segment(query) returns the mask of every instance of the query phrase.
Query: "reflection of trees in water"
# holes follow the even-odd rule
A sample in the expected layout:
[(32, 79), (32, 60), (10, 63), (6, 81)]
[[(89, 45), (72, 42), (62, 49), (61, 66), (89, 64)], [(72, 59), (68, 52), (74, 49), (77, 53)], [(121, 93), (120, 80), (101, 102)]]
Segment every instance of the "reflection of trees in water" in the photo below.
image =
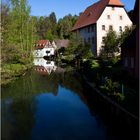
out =
[[(59, 84), (64, 87), (69, 89), (80, 95), (81, 93), (82, 95), (82, 89), (81, 85), (80, 80), (73, 72), (53, 73), (52, 73), (48, 76), (39, 75), (34, 72), (29, 73), (12, 84), (5, 87), (2, 87), (2, 100), (6, 103), (9, 97), (11, 100), (11, 102), (2, 106), (2, 115), (4, 119), (2, 121), (2, 138), (6, 140), (28, 140), (28, 138), (30, 138), (33, 126), (34, 126), (35, 121), (34, 114), (36, 110), (36, 105), (37, 103), (35, 99), (35, 95), (42, 93), (51, 93), (55, 95), (59, 94), (58, 93), (58, 90)], [(9, 118), (6, 117), (10, 116), (9, 117)], [(9, 108), (4, 108), (7, 107)], [(11, 118), (10, 120), (8, 119)]]
[(67, 88), (80, 95), (81, 93), (82, 95), (82, 89), (83, 91), (82, 84), (82, 79), (79, 77), (80, 76), (75, 73), (71, 72), (64, 72), (66, 73), (62, 76), (64, 77), (61, 77), (60, 83), (63, 87)]
[[(2, 119), (3, 117), (2, 124), (2, 138), (6, 140), (28, 140), (28, 139), (31, 135), (31, 132), (35, 122), (34, 115), (36, 107), (35, 104), (36, 104), (35, 101), (34, 97), (32, 95), (31, 88), (32, 90), (31, 81), (31, 77), (29, 76), (30, 77), (25, 77), (18, 80), (12, 84), (8, 86), (2, 88), (2, 99), (4, 103), (3, 102), (2, 109)], [(9, 97), (11, 102), (7, 104), (8, 100)]]
[(85, 84), (83, 89), (83, 95), (85, 98), (85, 100), (83, 100), (87, 105), (91, 113), (98, 121), (98, 122), (103, 121), (101, 122), (103, 125), (104, 123), (107, 128), (107, 133), (108, 133), (110, 137), (110, 135), (118, 137), (119, 140), (129, 139), (133, 139), (137, 140), (138, 138), (138, 120), (136, 120), (127, 114), (125, 113), (102, 97), (95, 91), (90, 87), (86, 84)]
[(3, 100), (2, 107), (2, 139), (7, 140), (27, 140), (30, 138), (32, 129), (34, 125), (35, 121), (34, 116), (35, 111), (34, 98), (25, 96), (26, 97), (20, 97), (14, 98), (11, 102), (7, 104), (8, 100)]
[(52, 93), (56, 94), (58, 89), (58, 82), (56, 76), (55, 78), (51, 75), (47, 76), (39, 75), (35, 72), (34, 71), (27, 74), (27, 75), (19, 79), (13, 83), (9, 85), (5, 86), (7, 87), (2, 87), (2, 98), (12, 97), (13, 98), (28, 96), (31, 96), (43, 93)]
[[(98, 118), (102, 118), (97, 121), (102, 120), (104, 124), (105, 123), (107, 127), (113, 128), (112, 125), (117, 126), (116, 128), (118, 128), (117, 122), (117, 118), (121, 122), (123, 120), (118, 118), (113, 107), (107, 103), (96, 94), (90, 92), (94, 92), (88, 87), (84, 84), (80, 76), (78, 75), (73, 71), (65, 71), (58, 73), (52, 73), (49, 75), (43, 76), (45, 75), (40, 75), (33, 71), (33, 72), (29, 73), (12, 84), (8, 86), (4, 87), (2, 87), (2, 100), (8, 99), (6, 98), (11, 98), (12, 100), (13, 101), (8, 104), (4, 105), (2, 103), (2, 138), (6, 140), (19, 140), (23, 139), (24, 140), (28, 140), (31, 134), (32, 128), (35, 122), (34, 118), (34, 114), (36, 110), (36, 101), (33, 95), (37, 95), (41, 93), (48, 93), (46, 94), (52, 93), (53, 95), (57, 95), (58, 93), (58, 89), (59, 85), (63, 86), (65, 88), (69, 89), (78, 95), (84, 103), (88, 106), (91, 113), (92, 114)], [(121, 127), (123, 129), (115, 129), (117, 133), (121, 131), (123, 134), (125, 129), (122, 125)], [(112, 115), (115, 114), (116, 118)], [(116, 124), (115, 124), (111, 122), (116, 122)], [(131, 133), (129, 134), (132, 134), (132, 130)], [(126, 134), (123, 135), (126, 136)], [(135, 128), (133, 131), (134, 132)], [(113, 132), (108, 132), (111, 133)]]
[(15, 121), (14, 125), (15, 125), (17, 129), (15, 130), (17, 131), (16, 134), (16, 139), (19, 140), (23, 139), (23, 140), (27, 139), (26, 140), (30, 139), (31, 135), (31, 132), (35, 122), (34, 116), (35, 110), (35, 106), (33, 104), (33, 98), (27, 98), (29, 97), (25, 98), (27, 97), (23, 98), (20, 98), (16, 100), (14, 100), (11, 106), (12, 113), (14, 114)]

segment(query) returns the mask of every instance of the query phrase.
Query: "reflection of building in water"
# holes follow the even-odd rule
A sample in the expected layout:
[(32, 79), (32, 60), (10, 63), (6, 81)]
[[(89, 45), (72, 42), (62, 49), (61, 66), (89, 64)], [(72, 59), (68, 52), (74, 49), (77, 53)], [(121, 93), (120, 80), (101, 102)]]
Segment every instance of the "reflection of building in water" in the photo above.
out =
[(41, 74), (46, 75), (50, 74), (51, 72), (56, 70), (57, 66), (55, 65), (54, 61), (44, 60), (46, 59), (40, 58), (36, 58), (35, 57), (34, 62), (35, 67), (36, 65), (35, 70)]

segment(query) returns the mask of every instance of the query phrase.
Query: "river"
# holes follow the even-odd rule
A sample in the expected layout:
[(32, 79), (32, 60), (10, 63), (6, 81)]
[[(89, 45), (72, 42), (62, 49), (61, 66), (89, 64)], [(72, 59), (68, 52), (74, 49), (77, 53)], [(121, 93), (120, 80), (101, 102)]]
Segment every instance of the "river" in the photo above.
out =
[[(34, 62), (35, 65), (34, 70), (28, 72), (25, 76), (20, 78), (14, 82), (8, 85), (2, 87), (1, 102), (2, 108), (1, 106), (2, 121), (1, 119), (2, 127), (2, 140), (115, 140), (128, 139), (129, 135), (125, 131), (120, 128), (119, 129), (111, 123), (116, 120), (110, 120), (110, 115), (105, 109), (103, 105), (96, 101), (96, 97), (89, 95), (91, 94), (81, 77), (75, 71), (75, 69), (69, 66), (69, 67), (62, 68), (55, 65), (53, 61), (50, 62), (43, 59), (35, 59)], [(123, 125), (122, 123), (122, 128), (124, 128)]]

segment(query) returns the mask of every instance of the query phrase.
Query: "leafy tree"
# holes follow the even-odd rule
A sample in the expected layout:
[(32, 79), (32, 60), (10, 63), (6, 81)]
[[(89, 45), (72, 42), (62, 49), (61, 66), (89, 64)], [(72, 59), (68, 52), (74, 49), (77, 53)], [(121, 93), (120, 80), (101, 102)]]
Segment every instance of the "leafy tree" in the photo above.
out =
[[(27, 3), (27, 0), (8, 0), (10, 1), (9, 5), (8, 3), (2, 4), (2, 8), (1, 6), (2, 12), (2, 20), (1, 22), (2, 26), (1, 31), (2, 29), (2, 42), (1, 46), (2, 58), (1, 56), (2, 62), (2, 70), (1, 68), (3, 75), (2, 80), (5, 79), (7, 79), (7, 77), (11, 77), (17, 73), (19, 73), (19, 71), (23, 74), (23, 70), (22, 73), (21, 70), (22, 67), (23, 69), (24, 70), (27, 69), (32, 62), (32, 55), (33, 45), (36, 39), (36, 34), (35, 19), (30, 16), (30, 7)], [(13, 71), (12, 67), (17, 66), (17, 65), (21, 67), (20, 69), (19, 67), (18, 71)]]
[(56, 27), (57, 29), (57, 21), (56, 16), (54, 12), (52, 12), (49, 16), (49, 18), (51, 25), (52, 34), (55, 36), (57, 36)]
[(28, 6), (27, 1), (28, 0), (19, 0), (21, 1), (15, 0), (11, 0), (11, 9), (9, 13), (9, 18), (10, 18), (8, 26), (7, 39), (6, 41), (10, 44), (12, 44), (18, 46), (23, 51), (27, 52), (27, 55), (31, 55), (30, 54), (29, 52), (33, 49), (32, 48), (35, 38), (35, 32), (34, 23), (31, 17), (30, 16), (30, 6)]
[(119, 42), (118, 41), (118, 37), (115, 31), (111, 30), (109, 30), (109, 31), (106, 35), (106, 36), (103, 41), (103, 43), (102, 41), (103, 45), (101, 49), (101, 54), (100, 52), (101, 57), (109, 59), (110, 58), (114, 57), (116, 52), (119, 52), (119, 48), (118, 44)]
[(46, 34), (46, 39), (50, 40), (51, 41), (55, 40), (54, 39), (54, 37), (52, 33), (51, 29), (49, 29)]
[(49, 18), (51, 22), (51, 23), (56, 24), (57, 22), (56, 16), (54, 12), (52, 12), (49, 16)]
[(66, 50), (66, 53), (65, 53), (69, 58), (70, 59), (81, 60), (86, 59), (90, 59), (93, 55), (91, 50), (91, 46), (89, 44), (85, 44), (82, 37), (80, 37), (80, 35), (73, 34), (70, 40), (69, 46)]
[(64, 19), (59, 19), (57, 27), (58, 36), (61, 38), (67, 39), (71, 39), (70, 38), (72, 35), (71, 31), (73, 26), (74, 26), (75, 23), (77, 19), (77, 18), (76, 14), (75, 16), (73, 16), (70, 14), (64, 17), (62, 18)]
[(46, 22), (46, 17), (45, 19), (42, 15), (38, 20), (37, 23), (36, 28), (37, 26), (37, 34), (38, 32), (39, 39), (45, 39), (45, 34), (47, 30), (46, 29), (45, 21), (46, 23), (47, 25), (48, 21)]
[(117, 33), (115, 31), (111, 30), (109, 30), (109, 31), (106, 35), (106, 36), (103, 41), (103, 45), (101, 49), (101, 57), (109, 59), (109, 58), (113, 59), (111, 58), (115, 58), (115, 54), (120, 52), (120, 47), (121, 45), (125, 40), (132, 32), (134, 30), (135, 26), (131, 26), (133, 27), (127, 27), (126, 26), (125, 31), (121, 32), (118, 36)]
[(128, 36), (130, 36), (132, 32), (135, 28), (134, 24), (133, 26), (129, 26), (131, 27), (127, 26), (125, 29), (125, 31), (121, 32), (122, 33), (118, 36), (119, 46), (121, 46), (121, 45), (125, 40)]

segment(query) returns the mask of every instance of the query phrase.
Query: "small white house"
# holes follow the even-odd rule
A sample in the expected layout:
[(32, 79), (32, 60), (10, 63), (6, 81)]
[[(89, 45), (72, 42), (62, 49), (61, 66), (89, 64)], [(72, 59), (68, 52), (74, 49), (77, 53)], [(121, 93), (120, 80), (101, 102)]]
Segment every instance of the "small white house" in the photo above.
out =
[(34, 57), (44, 58), (42, 57), (46, 56), (50, 56), (54, 55), (56, 47), (56, 45), (54, 41), (52, 43), (48, 40), (39, 40), (35, 45), (35, 51), (33, 53)]
[(90, 44), (92, 48), (93, 53), (97, 56), (101, 53), (100, 52), (104, 38), (109, 30), (112, 29), (118, 33), (118, 34), (125, 30), (126, 27), (132, 25), (132, 23), (124, 7), (123, 3), (119, 0), (101, 0), (97, 2), (90, 6), (81, 14), (76, 23), (74, 26), (72, 31), (76, 32), (76, 33), (81, 35), (82, 38), (83, 36), (84, 41)]
[(51, 72), (56, 70), (57, 66), (55, 65), (54, 61), (50, 61), (46, 60), (43, 58), (35, 58), (33, 62), (36, 67), (35, 66), (35, 70), (41, 74), (43, 74), (47, 75), (51, 73)]

